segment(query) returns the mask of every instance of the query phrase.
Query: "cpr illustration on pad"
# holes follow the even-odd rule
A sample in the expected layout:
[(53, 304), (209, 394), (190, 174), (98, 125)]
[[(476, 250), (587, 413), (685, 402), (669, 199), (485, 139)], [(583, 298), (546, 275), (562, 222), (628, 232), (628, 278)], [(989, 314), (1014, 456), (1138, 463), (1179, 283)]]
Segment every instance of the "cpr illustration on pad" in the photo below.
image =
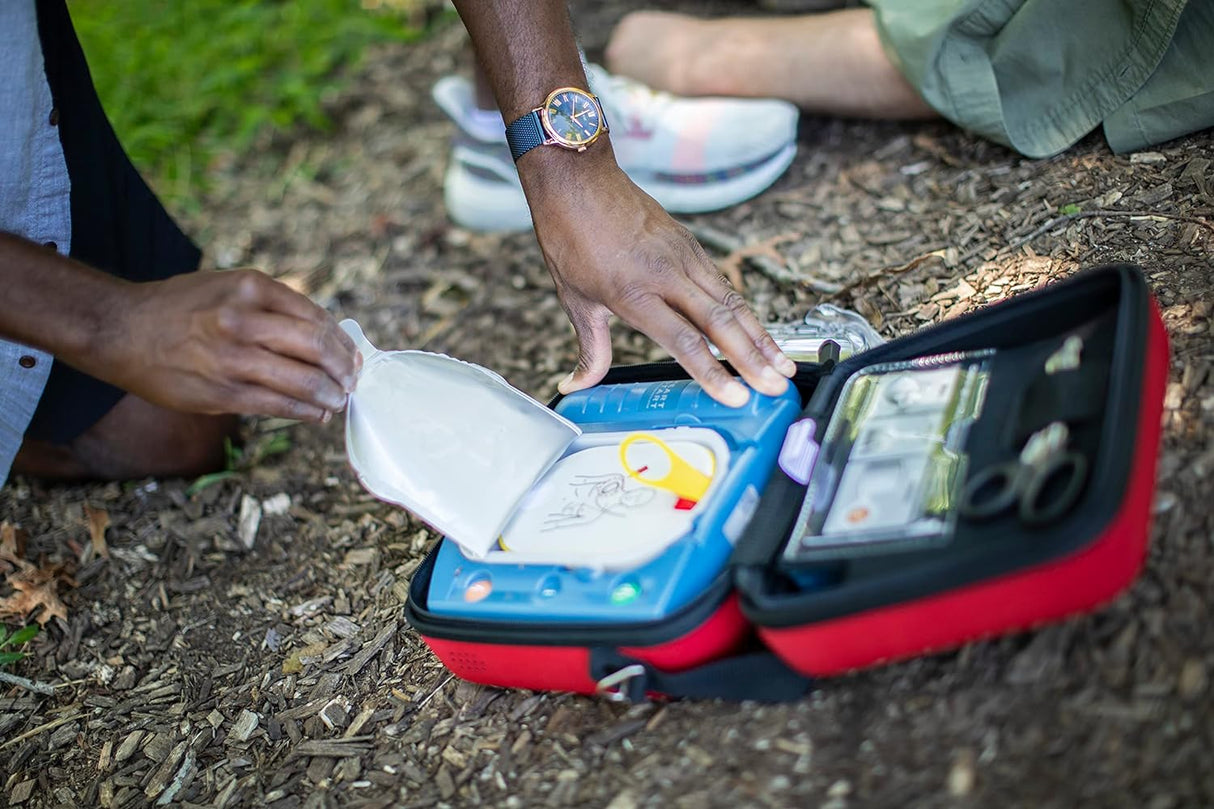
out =
[[(697, 504), (706, 497), (715, 476), (728, 468), (729, 447), (719, 434), (710, 429), (681, 427), (647, 433), (590, 433), (575, 441), (564, 456), (541, 479), (523, 501), (503, 531), (499, 550), (484, 557), (490, 563), (556, 564), (614, 570), (633, 568), (650, 560), (691, 529)], [(694, 491), (671, 489), (667, 479), (681, 475), (679, 482), (691, 478)], [(643, 477), (654, 470), (665, 477)], [(698, 494), (698, 498), (683, 497), (681, 493)], [(667, 436), (669, 444), (657, 436)]]

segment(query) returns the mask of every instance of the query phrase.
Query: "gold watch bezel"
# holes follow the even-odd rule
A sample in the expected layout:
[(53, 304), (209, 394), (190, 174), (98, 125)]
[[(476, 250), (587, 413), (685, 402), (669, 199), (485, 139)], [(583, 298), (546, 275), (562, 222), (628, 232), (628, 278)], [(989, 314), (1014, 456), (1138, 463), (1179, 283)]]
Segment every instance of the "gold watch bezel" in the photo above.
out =
[[(537, 108), (545, 138), (545, 145), (554, 145), (571, 150), (581, 152), (600, 138), (608, 129), (602, 106), (595, 94), (581, 88), (570, 86), (564, 86), (556, 89), (549, 93), (541, 107)], [(556, 134), (549, 120), (548, 111), (554, 100), (559, 94), (571, 92), (587, 98), (593, 103), (598, 111), (598, 127), (595, 133), (585, 140), (574, 142), (568, 140)]]

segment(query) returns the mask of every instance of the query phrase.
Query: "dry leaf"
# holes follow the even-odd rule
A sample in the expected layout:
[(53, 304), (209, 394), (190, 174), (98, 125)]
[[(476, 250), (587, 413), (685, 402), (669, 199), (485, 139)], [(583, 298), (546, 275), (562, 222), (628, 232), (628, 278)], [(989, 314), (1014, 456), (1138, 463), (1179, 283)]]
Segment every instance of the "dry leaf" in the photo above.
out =
[(5, 521), (0, 524), (0, 559), (18, 564), (23, 561), (25, 546), (25, 534), (9, 522)]
[(0, 554), (17, 556), (16, 533), (16, 528), (10, 523), (5, 521), (0, 524)]
[(110, 524), (108, 513), (105, 509), (92, 507), (85, 502), (84, 511), (86, 516), (94, 554), (109, 559), (110, 555), (105, 536), (106, 530)]
[(717, 261), (720, 271), (738, 291), (745, 287), (741, 271), (744, 260), (752, 258), (766, 258), (787, 267), (787, 259), (775, 248), (780, 244), (801, 238), (802, 234), (795, 232), (787, 232), (773, 237), (732, 250), (728, 255)]
[(66, 621), (68, 611), (58, 595), (56, 578), (54, 576), (42, 581), (32, 581), (22, 578), (14, 578), (9, 582), (18, 592), (0, 601), (0, 617), (15, 617), (24, 619), (41, 607), (41, 612), (35, 617), (40, 625), (44, 625), (53, 617), (57, 616)]
[(282, 665), (282, 672), (286, 674), (297, 673), (303, 670), (305, 665), (318, 659), (329, 646), (323, 642), (317, 642), (296, 650), (289, 655)]
[(17, 560), (18, 571), (5, 574), (5, 581), (17, 592), (0, 599), (0, 618), (17, 617), (24, 619), (36, 610), (42, 609), (35, 619), (44, 626), (52, 617), (58, 616), (66, 620), (67, 611), (58, 594), (58, 585), (61, 580), (73, 588), (76, 584), (63, 564), (53, 564), (39, 568), (23, 560)]
[(13, 571), (22, 571), (34, 569), (32, 565), (24, 560), (25, 544), (25, 532), (17, 528), (8, 521), (0, 523), (0, 574), (11, 575)]

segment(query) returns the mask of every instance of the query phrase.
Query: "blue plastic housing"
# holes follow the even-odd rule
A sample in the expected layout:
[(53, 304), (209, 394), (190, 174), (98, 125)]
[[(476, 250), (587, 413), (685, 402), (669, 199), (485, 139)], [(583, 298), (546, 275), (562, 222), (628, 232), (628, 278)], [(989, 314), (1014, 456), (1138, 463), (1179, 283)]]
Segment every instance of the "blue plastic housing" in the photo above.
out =
[[(750, 520), (773, 469), (787, 429), (801, 411), (798, 393), (791, 383), (783, 395), (770, 397), (753, 392), (746, 406), (734, 410), (715, 401), (691, 380), (604, 385), (567, 396), (558, 403), (556, 411), (581, 426), (586, 433), (663, 429), (683, 426), (709, 428), (722, 436), (731, 451), (724, 479), (700, 508), (689, 531), (648, 563), (627, 571), (604, 571), (548, 565), (490, 563), (466, 557), (454, 542), (444, 538), (438, 550), (429, 587), (427, 607), (436, 614), (477, 619), (534, 622), (624, 622), (657, 620), (678, 611), (706, 589), (727, 565), (733, 546)], [(470, 601), (464, 596), (472, 584), (489, 595)]]

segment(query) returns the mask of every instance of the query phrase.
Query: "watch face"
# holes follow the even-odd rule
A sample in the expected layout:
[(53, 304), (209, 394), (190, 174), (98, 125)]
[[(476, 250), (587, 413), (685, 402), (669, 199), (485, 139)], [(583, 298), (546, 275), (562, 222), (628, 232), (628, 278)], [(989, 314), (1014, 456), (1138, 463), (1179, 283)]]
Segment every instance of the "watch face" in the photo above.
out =
[(595, 140), (603, 131), (600, 109), (592, 95), (576, 88), (561, 88), (550, 94), (541, 112), (541, 117), (548, 134), (559, 144), (571, 148), (581, 149)]

